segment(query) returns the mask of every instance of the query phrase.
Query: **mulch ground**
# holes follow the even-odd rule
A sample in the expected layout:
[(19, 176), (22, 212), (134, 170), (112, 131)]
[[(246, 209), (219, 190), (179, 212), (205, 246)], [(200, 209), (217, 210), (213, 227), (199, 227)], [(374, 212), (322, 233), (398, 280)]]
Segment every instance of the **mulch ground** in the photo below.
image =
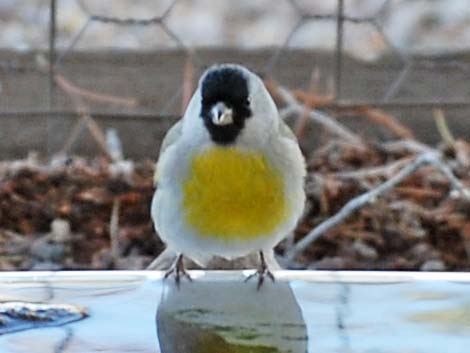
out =
[[(154, 231), (149, 212), (151, 199), (154, 191), (152, 178), (154, 166), (152, 161), (111, 163), (104, 158), (86, 159), (76, 157), (43, 166), (34, 159), (2, 163), (0, 170), (0, 270), (49, 269), (142, 269), (163, 250), (164, 246)], [(447, 179), (432, 167), (424, 167), (386, 195), (378, 198), (311, 244), (297, 260), (301, 268), (322, 269), (431, 270), (468, 270), (470, 266), (470, 203), (453, 196)], [(387, 151), (379, 144), (365, 148), (332, 141), (313, 153), (308, 159), (309, 174), (306, 185), (308, 197), (305, 214), (295, 233), (295, 240), (300, 239), (323, 220), (338, 212), (345, 203), (393, 175), (397, 171), (391, 169), (386, 172), (368, 172), (371, 167), (387, 165), (414, 157), (407, 151)], [(457, 150), (446, 151), (447, 161), (456, 176), (466, 185), (470, 185), (470, 146), (460, 140)], [(275, 249), (281, 256), (290, 242), (285, 240)]]

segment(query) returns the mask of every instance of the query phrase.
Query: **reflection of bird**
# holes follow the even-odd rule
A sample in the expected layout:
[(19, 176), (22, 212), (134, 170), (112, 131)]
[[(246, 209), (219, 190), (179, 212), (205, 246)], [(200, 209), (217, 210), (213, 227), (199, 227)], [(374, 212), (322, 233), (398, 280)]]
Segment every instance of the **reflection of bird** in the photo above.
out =
[(274, 279), (266, 264), (263, 251), (269, 251), (294, 228), (303, 210), (305, 196), (303, 186), (305, 171), (305, 164), (295, 137), (279, 116), (276, 106), (260, 78), (242, 66), (230, 64), (212, 66), (203, 75), (182, 119), (169, 130), (162, 144), (156, 174), (157, 190), (153, 199), (151, 213), (158, 233), (167, 246), (178, 254), (177, 259), (166, 275), (174, 273), (178, 284), (182, 275), (188, 277), (183, 266), (183, 254), (200, 264), (205, 264), (213, 255), (231, 259), (259, 251), (258, 287), (262, 284), (265, 276)]
[(306, 353), (308, 344), (307, 327), (296, 295), (288, 282), (274, 283), (259, 300), (254, 300), (252, 288), (241, 286), (223, 275), (212, 274), (211, 278), (202, 278), (191, 286), (191, 290), (181, 291), (173, 286), (164, 286), (157, 311), (156, 322), (159, 346), (162, 353), (273, 353), (299, 352)]

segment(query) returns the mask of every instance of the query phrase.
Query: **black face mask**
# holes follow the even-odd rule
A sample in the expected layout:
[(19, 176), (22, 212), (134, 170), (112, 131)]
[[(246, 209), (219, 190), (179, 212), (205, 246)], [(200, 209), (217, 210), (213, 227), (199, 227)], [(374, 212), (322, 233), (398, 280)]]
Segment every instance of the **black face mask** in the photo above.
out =
[[(250, 107), (247, 77), (239, 69), (228, 67), (223, 67), (212, 70), (205, 76), (201, 85), (202, 106), (200, 115), (203, 120), (205, 125), (209, 132), (212, 140), (217, 144), (226, 145), (234, 143), (239, 135), (245, 124), (245, 120), (251, 117), (252, 113)], [(233, 115), (233, 122), (226, 125), (217, 125), (213, 123), (211, 110), (219, 102), (224, 103), (227, 108), (232, 109)]]

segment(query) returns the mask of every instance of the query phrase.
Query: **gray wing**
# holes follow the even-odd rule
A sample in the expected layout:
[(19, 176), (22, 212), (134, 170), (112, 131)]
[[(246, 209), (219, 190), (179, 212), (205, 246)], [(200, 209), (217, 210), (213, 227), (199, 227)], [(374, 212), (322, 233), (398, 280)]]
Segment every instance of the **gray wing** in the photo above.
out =
[(181, 119), (173, 125), (164, 136), (160, 149), (159, 156), (161, 156), (164, 151), (176, 141), (181, 136), (182, 130), (182, 119)]
[[(160, 147), (159, 158), (160, 158), (167, 148), (174, 144), (179, 138), (181, 136), (182, 130), (182, 119), (181, 119), (171, 127), (165, 135), (162, 142)], [(154, 181), (154, 185), (156, 185), (158, 181), (158, 161), (156, 166), (153, 181)]]

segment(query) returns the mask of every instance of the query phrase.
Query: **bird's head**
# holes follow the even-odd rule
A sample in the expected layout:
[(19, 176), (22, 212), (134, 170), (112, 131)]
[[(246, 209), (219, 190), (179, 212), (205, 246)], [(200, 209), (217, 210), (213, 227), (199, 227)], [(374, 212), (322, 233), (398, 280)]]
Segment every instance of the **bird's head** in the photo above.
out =
[(198, 88), (188, 108), (191, 115), (195, 115), (208, 131), (213, 142), (222, 145), (229, 145), (235, 143), (241, 136), (260, 138), (271, 130), (278, 116), (277, 109), (262, 81), (258, 76), (241, 65), (231, 64), (213, 65), (206, 70), (199, 81)]

